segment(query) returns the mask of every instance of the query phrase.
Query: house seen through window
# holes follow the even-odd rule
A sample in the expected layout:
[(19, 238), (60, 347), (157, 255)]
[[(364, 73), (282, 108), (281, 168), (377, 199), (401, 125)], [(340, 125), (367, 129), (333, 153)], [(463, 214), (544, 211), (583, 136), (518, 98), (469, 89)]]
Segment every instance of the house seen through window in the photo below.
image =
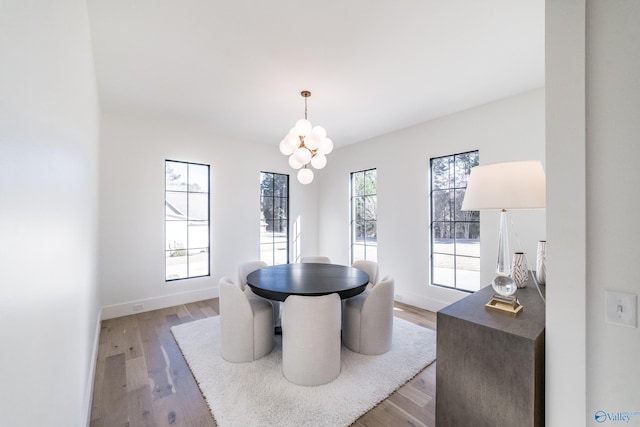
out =
[(210, 275), (210, 209), (209, 178), (210, 180), (209, 165), (166, 160), (165, 165), (165, 246), (166, 262), (165, 277), (166, 281), (205, 276)]
[(430, 255), (431, 267), (431, 284), (469, 291), (480, 290), (480, 217), (478, 211), (461, 211), (468, 178), (471, 168), (479, 163), (479, 151), (468, 152), (430, 159), (431, 185), (430, 203), (431, 207), (430, 235), (431, 239)]

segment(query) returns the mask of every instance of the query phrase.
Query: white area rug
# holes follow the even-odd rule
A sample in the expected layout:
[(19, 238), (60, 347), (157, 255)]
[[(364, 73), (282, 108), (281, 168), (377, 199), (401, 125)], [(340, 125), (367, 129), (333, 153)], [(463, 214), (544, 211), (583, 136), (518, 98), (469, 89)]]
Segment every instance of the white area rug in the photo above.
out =
[(298, 386), (290, 383), (282, 376), (281, 365), (282, 348), (280, 336), (276, 336), (276, 345), (269, 355), (254, 362), (238, 364), (227, 362), (220, 355), (220, 317), (216, 316), (172, 327), (172, 332), (207, 402), (218, 425), (222, 427), (239, 426), (348, 426), (435, 360), (436, 354), (436, 332), (394, 317), (393, 348), (388, 353), (377, 356), (368, 356), (355, 353), (342, 346), (340, 375), (331, 383), (313, 387)]

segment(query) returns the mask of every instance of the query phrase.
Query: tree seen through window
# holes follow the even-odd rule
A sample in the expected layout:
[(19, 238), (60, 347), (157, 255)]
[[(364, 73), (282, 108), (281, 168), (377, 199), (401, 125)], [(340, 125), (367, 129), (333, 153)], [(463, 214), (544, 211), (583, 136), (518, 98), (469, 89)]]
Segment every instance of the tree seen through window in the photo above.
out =
[(365, 170), (351, 173), (351, 261), (364, 260), (377, 261), (377, 169)]
[(478, 211), (462, 211), (461, 208), (471, 168), (479, 164), (479, 155), (478, 150), (436, 158), (430, 160), (431, 172), (431, 284), (438, 285), (469, 291), (474, 291), (480, 289), (480, 219)]

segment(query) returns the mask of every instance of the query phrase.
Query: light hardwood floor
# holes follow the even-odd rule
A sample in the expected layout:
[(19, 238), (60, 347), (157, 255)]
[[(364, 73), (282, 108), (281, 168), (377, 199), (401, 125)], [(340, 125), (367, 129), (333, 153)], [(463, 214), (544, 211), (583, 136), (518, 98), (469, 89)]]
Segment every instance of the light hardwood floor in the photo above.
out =
[[(215, 422), (185, 361), (170, 331), (172, 326), (206, 317), (218, 315), (218, 298), (109, 320), (102, 321), (98, 358), (96, 368), (91, 419), (91, 427), (184, 426), (194, 427), (215, 426)], [(402, 387), (352, 424), (357, 427), (420, 426), (435, 427), (435, 362)], [(436, 317), (434, 313), (396, 302), (396, 316), (436, 331)]]

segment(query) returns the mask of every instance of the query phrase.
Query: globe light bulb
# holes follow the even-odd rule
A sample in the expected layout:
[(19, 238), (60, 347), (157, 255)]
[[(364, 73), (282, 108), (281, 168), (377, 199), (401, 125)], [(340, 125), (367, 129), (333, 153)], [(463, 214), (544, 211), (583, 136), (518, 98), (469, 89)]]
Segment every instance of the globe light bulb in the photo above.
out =
[(319, 152), (315, 154), (311, 160), (311, 165), (316, 169), (321, 169), (325, 167), (327, 162), (326, 156), (323, 154)]
[(314, 177), (313, 171), (307, 168), (303, 168), (298, 171), (297, 176), (298, 180), (301, 184), (306, 185), (312, 182)]
[(312, 130), (312, 133), (318, 135), (320, 139), (322, 139), (326, 137), (326, 130), (321, 126), (314, 126)]
[(327, 154), (331, 153), (333, 149), (333, 143), (331, 139), (324, 137), (318, 149), (318, 151), (326, 155)]
[(285, 138), (285, 142), (291, 153), (292, 153), (298, 148), (300, 144), (300, 140), (298, 136), (295, 132), (290, 132)]
[(312, 125), (311, 122), (305, 119), (301, 119), (296, 122), (295, 127), (297, 133), (302, 136), (306, 136), (310, 133), (312, 129)]
[(303, 165), (307, 164), (311, 160), (312, 154), (307, 148), (301, 147), (300, 146), (293, 154), (298, 163), (300, 163)]
[(295, 154), (291, 154), (288, 161), (289, 165), (294, 169), (300, 169), (303, 165), (303, 164), (297, 161), (295, 157)]
[(280, 142), (279, 146), (280, 152), (284, 155), (291, 155), (293, 152), (290, 148), (286, 141), (286, 139), (284, 139)]
[(306, 147), (310, 150), (317, 150), (321, 144), (322, 140), (318, 135), (312, 132), (310, 134), (305, 137), (304, 142)]

